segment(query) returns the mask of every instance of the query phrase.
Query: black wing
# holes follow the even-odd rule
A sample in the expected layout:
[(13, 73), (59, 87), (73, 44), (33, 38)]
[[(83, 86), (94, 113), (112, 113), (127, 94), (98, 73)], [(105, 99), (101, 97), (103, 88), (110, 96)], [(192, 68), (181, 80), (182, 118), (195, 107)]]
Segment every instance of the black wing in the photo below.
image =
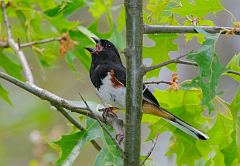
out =
[(154, 104), (154, 105), (159, 106), (159, 104), (157, 100), (153, 94), (151, 93), (149, 89), (144, 86), (143, 99), (145, 97), (146, 98), (145, 101), (147, 99), (149, 101)]
[[(114, 75), (118, 81), (124, 85), (126, 88), (126, 69), (122, 64), (112, 63), (106, 62), (108, 63), (104, 63), (100, 64), (94, 69), (90, 72), (91, 79), (96, 88), (99, 88), (101, 84), (101, 80), (107, 76), (107, 73), (111, 71), (112, 70), (114, 71)], [(157, 100), (154, 96), (149, 90), (149, 89), (144, 86), (143, 89), (143, 99), (148, 101), (149, 102), (153, 103), (154, 105), (159, 106), (159, 104)]]
[[(116, 79), (120, 81), (125, 87), (126, 85), (126, 71), (125, 67), (121, 65), (122, 66), (119, 66), (115, 69), (114, 70), (116, 74)], [(159, 106), (159, 104), (157, 100), (147, 87), (144, 86), (143, 89), (144, 93), (143, 91), (143, 99), (149, 101), (154, 104), (154, 105)]]
[(121, 65), (123, 64), (118, 64), (110, 62), (103, 62), (95, 66), (91, 66), (90, 73), (90, 77), (92, 82), (97, 89), (102, 85), (102, 79), (104, 79), (107, 75), (109, 72), (113, 72), (114, 76), (117, 80), (125, 86), (126, 86), (126, 79), (125, 72), (126, 74), (125, 67)]

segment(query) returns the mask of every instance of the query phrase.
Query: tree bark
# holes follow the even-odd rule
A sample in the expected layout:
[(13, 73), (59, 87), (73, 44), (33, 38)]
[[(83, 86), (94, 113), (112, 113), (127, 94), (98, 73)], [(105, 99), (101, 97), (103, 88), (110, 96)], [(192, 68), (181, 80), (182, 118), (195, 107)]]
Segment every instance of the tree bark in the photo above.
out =
[(229, 27), (211, 26), (178, 26), (160, 25), (144, 25), (144, 33), (147, 34), (164, 33), (199, 33), (194, 29), (197, 27), (198, 27), (209, 33), (215, 34), (217, 33), (226, 34), (230, 32), (233, 32), (229, 34), (231, 34), (240, 35), (240, 28), (234, 27)]
[(126, 39), (127, 47), (125, 51), (126, 58), (127, 64), (127, 81), (126, 104), (126, 116), (125, 139), (125, 145), (124, 166), (139, 166), (141, 135), (141, 124), (142, 110), (141, 112), (142, 106), (142, 93), (143, 87), (142, 83), (143, 79), (142, 52), (143, 28), (142, 9), (142, 0), (125, 0), (126, 20)]

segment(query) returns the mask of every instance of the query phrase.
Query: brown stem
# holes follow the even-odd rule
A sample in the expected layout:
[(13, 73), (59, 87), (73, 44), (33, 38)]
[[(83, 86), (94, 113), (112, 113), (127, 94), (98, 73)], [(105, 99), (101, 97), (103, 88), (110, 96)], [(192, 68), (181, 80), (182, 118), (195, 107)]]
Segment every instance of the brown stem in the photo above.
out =
[(168, 61), (166, 61), (156, 65), (148, 67), (145, 67), (145, 73), (146, 73), (153, 70), (160, 68), (173, 63), (183, 64), (187, 65), (198, 66), (198, 64), (194, 62), (187, 61), (181, 60), (179, 60), (187, 55), (187, 54), (180, 56), (174, 59), (172, 59)]
[(145, 81), (144, 83), (145, 85), (152, 84), (162, 84), (160, 83), (171, 85), (171, 82), (167, 81), (161, 81), (163, 80), (159, 81)]
[(145, 158), (140, 165), (141, 166), (145, 165), (144, 164), (151, 155), (157, 143), (159, 135), (158, 134), (155, 140), (152, 140), (152, 144), (153, 143), (151, 148), (149, 152), (148, 153)]

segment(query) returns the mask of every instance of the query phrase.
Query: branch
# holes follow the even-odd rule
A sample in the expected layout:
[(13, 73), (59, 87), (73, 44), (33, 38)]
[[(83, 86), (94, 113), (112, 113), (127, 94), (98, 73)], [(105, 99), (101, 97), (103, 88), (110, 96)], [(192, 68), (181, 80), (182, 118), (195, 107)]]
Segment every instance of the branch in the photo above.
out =
[(8, 41), (7, 39), (9, 45), (15, 52), (19, 58), (21, 63), (24, 70), (24, 72), (25, 76), (29, 83), (33, 83), (34, 81), (31, 70), (24, 54), (20, 49), (18, 45), (14, 40), (12, 37), (12, 35), (9, 22), (8, 19), (6, 10), (4, 0), (1, 1), (4, 19), (5, 24), (7, 29), (8, 39)]
[[(195, 30), (195, 26), (176, 26), (152, 25), (144, 25), (144, 33), (146, 34), (163, 33), (199, 33)], [(231, 27), (227, 27), (209, 26), (197, 26), (205, 31), (213, 34), (218, 33), (225, 34), (230, 31), (234, 32), (235, 35), (240, 35), (240, 28)]]
[(58, 105), (67, 109), (71, 111), (79, 113), (87, 116), (91, 116), (91, 113), (84, 107), (76, 107), (76, 105), (71, 104), (69, 101), (62, 98), (48, 91), (34, 85), (25, 83), (9, 75), (2, 72), (0, 72), (0, 78), (1, 78), (16, 85), (17, 86), (44, 100), (46, 100), (53, 104), (54, 106)]
[(50, 38), (41, 40), (35, 41), (30, 42), (21, 44), (20, 45), (21, 48), (26, 47), (31, 47), (33, 45), (42, 44), (55, 41), (59, 41), (63, 38), (61, 37), (58, 37), (54, 38)]
[[(87, 108), (94, 116), (94, 117), (97, 121), (101, 127), (107, 134), (112, 140), (115, 144), (118, 149), (122, 154), (123, 156), (123, 150), (118, 143), (114, 137), (113, 138), (111, 134), (108, 130), (100, 120), (94, 113), (89, 106), (81, 94), (80, 92), (79, 94), (82, 100), (85, 104)], [(106, 117), (109, 118), (109, 117), (110, 116)]]
[[(63, 38), (61, 37), (57, 37), (55, 38), (51, 38), (40, 40), (30, 42), (26, 43), (20, 44), (20, 48), (28, 47), (32, 47), (30, 46), (35, 45), (42, 44), (55, 41), (59, 41)], [(0, 48), (8, 48), (9, 46), (8, 42), (0, 41)]]
[(156, 145), (158, 140), (159, 134), (158, 134), (155, 140), (156, 141), (152, 140), (153, 145), (152, 146), (152, 147), (145, 158), (140, 165), (141, 166), (145, 165), (144, 164), (151, 155)]
[(228, 73), (234, 74), (240, 76), (240, 72), (229, 70), (226, 72)]
[(168, 81), (164, 81), (160, 80), (162, 81), (148, 81), (142, 82), (146, 85), (151, 84), (162, 84), (160, 83), (171, 85), (172, 83)]
[[(67, 119), (76, 127), (80, 130), (82, 131), (86, 131), (84, 127), (70, 115), (69, 115), (65, 109), (61, 107), (57, 106), (54, 107)], [(95, 148), (99, 151), (101, 150), (101, 148), (99, 144), (94, 140), (92, 140), (90, 141)]]
[(187, 61), (181, 60), (179, 60), (187, 55), (187, 54), (180, 56), (174, 59), (167, 61), (164, 62), (153, 66), (147, 67), (145, 67), (144, 72), (146, 73), (148, 72), (162, 67), (173, 63), (183, 64), (187, 65), (198, 66), (198, 64), (194, 62)]
[[(55, 106), (57, 108), (64, 108), (72, 112), (73, 112), (85, 115), (91, 118), (96, 119), (96, 116), (99, 120), (103, 121), (102, 114), (101, 112), (97, 111), (90, 110), (89, 108), (85, 107), (79, 107), (78, 105), (74, 104), (68, 100), (62, 98), (52, 93), (33, 84), (31, 84), (25, 83), (9, 75), (2, 72), (0, 72), (0, 78), (1, 78), (25, 90), (38, 97), (51, 103), (51, 105)], [(123, 130), (123, 124), (122, 120), (117, 118), (118, 117), (108, 117), (107, 120), (107, 124), (108, 124), (113, 127), (113, 128), (117, 134), (121, 134)]]

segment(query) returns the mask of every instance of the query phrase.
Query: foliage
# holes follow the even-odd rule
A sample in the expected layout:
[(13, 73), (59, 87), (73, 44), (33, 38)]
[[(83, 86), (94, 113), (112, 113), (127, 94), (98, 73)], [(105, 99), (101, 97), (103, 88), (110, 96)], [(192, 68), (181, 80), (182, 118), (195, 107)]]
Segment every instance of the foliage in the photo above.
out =
[(196, 0), (192, 2), (190, 2), (187, 0), (180, 0), (180, 2), (179, 7), (173, 10), (173, 12), (179, 15), (185, 17), (183, 16), (191, 15), (195, 17), (199, 17), (201, 18), (207, 15), (207, 14), (216, 12), (224, 9), (220, 1), (221, 0)]
[[(143, 50), (143, 57), (146, 58), (151, 58), (152, 60), (152, 65), (154, 65), (165, 61), (170, 60), (169, 52), (172, 51), (176, 51), (177, 49), (177, 45), (173, 43), (177, 36), (176, 34), (162, 34), (158, 35), (148, 35), (149, 38), (155, 42), (155, 43), (154, 47), (144, 47)], [(147, 78), (154, 77), (158, 77), (159, 70), (155, 70), (153, 71), (152, 71), (147, 74)], [(176, 64), (166, 66), (172, 71), (176, 71)]]
[[(228, 69), (236, 72), (240, 72), (240, 53), (238, 54), (233, 56), (231, 60), (229, 62), (226, 67)], [(240, 78), (237, 76), (233, 74), (229, 74), (231, 73), (227, 74), (228, 75), (235, 79), (236, 80), (240, 83)]]
[(218, 37), (218, 35), (213, 35), (207, 34), (204, 32), (202, 32), (206, 34), (206, 39), (205, 41), (198, 50), (193, 52), (189, 54), (187, 58), (196, 62), (199, 66), (199, 75), (195, 78), (194, 78), (190, 84), (186, 85), (188, 87), (199, 87), (202, 89), (203, 93), (203, 105), (207, 105), (209, 107), (209, 111), (211, 111), (214, 109), (211, 105), (211, 101), (215, 96), (217, 94), (216, 90), (218, 85), (218, 82), (224, 70), (224, 66), (220, 63), (215, 51), (215, 44)]
[[(240, 103), (239, 88), (230, 104), (219, 97), (221, 89), (218, 90), (218, 85), (221, 80), (222, 75), (230, 77), (240, 83), (240, 76), (225, 72), (229, 70), (240, 72), (240, 53), (233, 56), (226, 66), (221, 64), (215, 48), (219, 35), (211, 35), (196, 27), (200, 34), (185, 34), (185, 43), (191, 42), (196, 37), (200, 48), (188, 54), (187, 59), (197, 63), (198, 75), (182, 85), (179, 90), (155, 90), (155, 95), (160, 105), (185, 121), (209, 135), (210, 139), (206, 141), (198, 141), (183, 133), (165, 121), (150, 115), (143, 115), (143, 122), (149, 124), (150, 133), (146, 141), (153, 139), (160, 133), (170, 132), (171, 136), (166, 156), (176, 156), (176, 165), (219, 165), (234, 166), (240, 163), (240, 119), (239, 115)], [(86, 71), (90, 68), (91, 58), (83, 48), (87, 46), (93, 46), (92, 36), (109, 39), (122, 51), (125, 47), (123, 35), (125, 31), (125, 8), (111, 0), (63, 0), (53, 1), (25, 0), (7, 1), (7, 10), (14, 38), (19, 40), (21, 44), (37, 40), (58, 37), (68, 34), (74, 47), (63, 47), (62, 42), (56, 41), (48, 43), (33, 45), (29, 48), (22, 48), (24, 52), (33, 52), (43, 68), (50, 68), (57, 67), (59, 59), (63, 58), (71, 71), (79, 73), (79, 63)], [(214, 25), (213, 21), (207, 19), (209, 14), (224, 10), (220, 0), (148, 0), (144, 6), (143, 17), (145, 23), (150, 24), (173, 25)], [(102, 147), (92, 164), (96, 166), (115, 165), (119, 166), (123, 163), (119, 152), (109, 137), (101, 128), (95, 120), (85, 118), (86, 130), (77, 132), (73, 130), (70, 134), (62, 136), (60, 140), (55, 142), (60, 148), (60, 154), (56, 165), (72, 165), (86, 143), (97, 138), (101, 139)], [(152, 59), (152, 66), (171, 59), (170, 53), (178, 51), (178, 45), (174, 42), (184, 35), (177, 34), (153, 34), (144, 36), (143, 58)], [(22, 68), (16, 55), (7, 48), (0, 48), (0, 69), (12, 76), (24, 81)], [(8, 103), (12, 103), (8, 96), (9, 92), (0, 81), (0, 97)], [(158, 77), (162, 68), (147, 73), (146, 78)], [(1, 23), (1, 34), (0, 43), (6, 40), (6, 30)], [(178, 65), (172, 64), (165, 67), (171, 71), (178, 72)], [(144, 165), (153, 165), (150, 158)], [(3, 22), (2, 12), (0, 9), (0, 21)], [(87, 17), (91, 18), (91, 22), (85, 21)], [(206, 111), (206, 106), (209, 108), (210, 112)], [(149, 41), (154, 44), (149, 45)], [(65, 53), (61, 57), (61, 52)]]
[(67, 166), (71, 166), (79, 154), (81, 149), (83, 146), (83, 145), (92, 140), (96, 139), (101, 134), (97, 134), (100, 133), (95, 131), (100, 131), (97, 121), (89, 120), (88, 119), (87, 126), (87, 127), (85, 131), (82, 131), (63, 136), (60, 140), (56, 141), (55, 143), (61, 147), (61, 155), (56, 164), (60, 166), (62, 165)]

